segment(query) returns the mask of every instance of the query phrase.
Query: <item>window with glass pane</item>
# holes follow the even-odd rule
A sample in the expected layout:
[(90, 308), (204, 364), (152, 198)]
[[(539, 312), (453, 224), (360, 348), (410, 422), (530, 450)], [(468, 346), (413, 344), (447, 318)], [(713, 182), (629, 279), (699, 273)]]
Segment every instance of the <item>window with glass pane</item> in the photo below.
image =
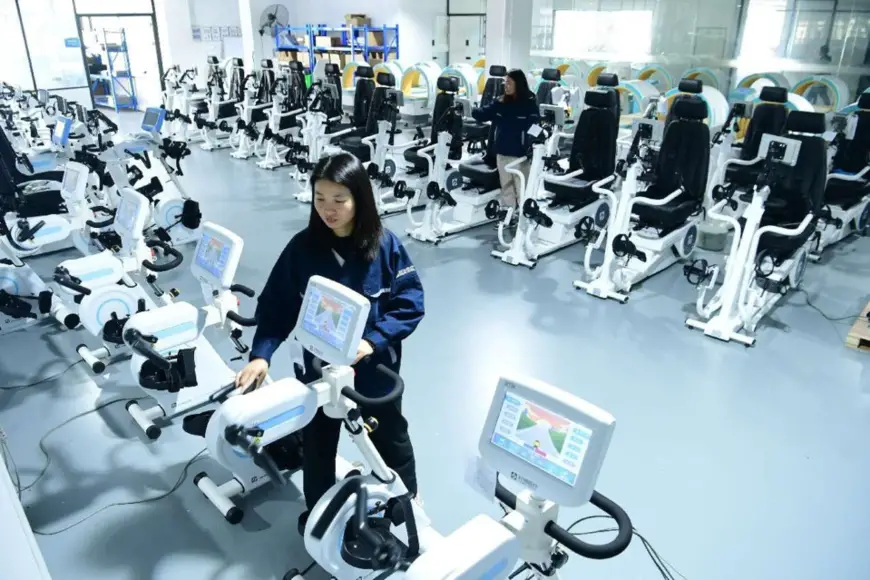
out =
[(75, 0), (75, 4), (76, 12), (80, 14), (124, 14), (137, 13), (141, 14), (152, 13), (152, 4), (151, 0), (126, 0), (122, 1), (114, 0)]
[(28, 90), (34, 89), (27, 58), (27, 53), (16, 6), (15, 0), (0, 0), (0, 36), (3, 40), (3, 47), (4, 51), (3, 58), (0, 62), (0, 80)]
[(32, 65), (38, 89), (55, 89), (86, 86), (87, 80), (81, 51), (79, 35), (74, 14), (72, 0), (27, 0), (19, 3), (26, 36), (30, 39), (29, 46)]

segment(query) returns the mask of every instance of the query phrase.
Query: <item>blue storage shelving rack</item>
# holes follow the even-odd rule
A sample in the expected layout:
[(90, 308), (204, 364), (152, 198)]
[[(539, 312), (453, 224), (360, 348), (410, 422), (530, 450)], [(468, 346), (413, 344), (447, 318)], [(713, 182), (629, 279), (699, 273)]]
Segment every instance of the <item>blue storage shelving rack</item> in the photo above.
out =
[[(310, 71), (313, 71), (316, 61), (316, 55), (327, 53), (344, 53), (352, 55), (360, 54), (367, 62), (374, 52), (385, 61), (399, 59), (399, 26), (343, 26), (331, 27), (324, 24), (280, 27), (275, 34), (275, 50), (280, 51), (291, 51), (308, 53)], [(326, 47), (316, 46), (316, 37), (330, 36), (337, 33), (340, 40), (340, 45)], [(382, 44), (369, 44), (369, 33), (381, 33)], [(299, 37), (305, 37), (307, 44), (298, 44), (295, 40)]]
[[(105, 52), (107, 71), (97, 76), (92, 76), (92, 82), (91, 91), (96, 105), (110, 107), (117, 112), (123, 109), (137, 110), (138, 104), (134, 83), (131, 72), (128, 48), (124, 29), (119, 30), (103, 30), (104, 41), (103, 48)], [(102, 84), (105, 94), (96, 94), (96, 90)]]

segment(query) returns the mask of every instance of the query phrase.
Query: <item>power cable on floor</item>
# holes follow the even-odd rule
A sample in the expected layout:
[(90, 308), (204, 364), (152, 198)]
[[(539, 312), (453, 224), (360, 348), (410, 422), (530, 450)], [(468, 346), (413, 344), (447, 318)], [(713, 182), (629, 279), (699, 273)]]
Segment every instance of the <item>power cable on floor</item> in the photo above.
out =
[[(684, 575), (658, 553), (652, 545), (643, 535), (638, 532), (636, 528), (632, 528), (632, 532), (642, 543), (645, 549), (664, 580), (676, 580), (674, 573), (684, 580), (688, 580)], [(582, 523), (594, 519), (605, 519), (612, 520), (613, 518), (607, 515), (595, 515), (582, 518), (570, 525), (567, 529), (568, 532), (577, 537), (618, 531), (618, 528), (610, 528), (595, 530), (587, 532), (570, 532), (573, 528)]]
[(806, 290), (798, 289), (796, 293), (804, 295), (806, 301), (805, 304), (820, 314), (825, 319), (833, 323), (841, 323), (844, 321), (853, 321), (861, 315), (861, 312), (860, 312), (846, 316), (838, 317), (830, 316), (812, 302), (810, 295)]
[(120, 398), (108, 401), (101, 404), (92, 409), (80, 413), (64, 421), (51, 429), (42, 436), (39, 441), (38, 446), (45, 459), (45, 464), (34, 480), (26, 486), (20, 489), (20, 492), (28, 491), (36, 485), (46, 474), (52, 463), (52, 459), (45, 447), (45, 441), (50, 435), (76, 420), (101, 410), (111, 405), (118, 403), (136, 400), (135, 398)]
[(29, 384), (13, 386), (0, 386), (0, 391), (16, 391), (31, 388), (54, 380), (60, 377), (69, 371), (77, 365), (83, 362), (83, 359), (70, 364), (63, 370), (50, 376)]
[(61, 534), (91, 519), (104, 511), (116, 507), (130, 506), (156, 502), (168, 497), (177, 491), (182, 485), (186, 481), (190, 467), (206, 453), (207, 449), (202, 449), (196, 454), (185, 464), (179, 477), (175, 484), (167, 491), (152, 497), (139, 500), (120, 502), (114, 502), (102, 507), (81, 519), (71, 524), (57, 530), (49, 531), (33, 529), (34, 534), (42, 536), (52, 536)]

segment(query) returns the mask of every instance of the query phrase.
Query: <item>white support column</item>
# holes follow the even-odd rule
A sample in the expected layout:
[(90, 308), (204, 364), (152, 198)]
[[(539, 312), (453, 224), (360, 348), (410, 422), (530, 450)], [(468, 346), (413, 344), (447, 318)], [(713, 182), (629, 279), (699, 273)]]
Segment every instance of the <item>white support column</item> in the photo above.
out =
[(255, 27), (258, 21), (259, 13), (257, 10), (260, 3), (256, 0), (238, 0), (238, 5), (242, 38), (244, 64), (246, 71), (251, 71), (254, 67), (254, 63), (258, 64), (262, 57), (259, 47), (260, 43), (260, 37), (258, 31)]
[(486, 5), (487, 20), (486, 25), (486, 57), (488, 65), (501, 64), (509, 68), (528, 69), (530, 60), (532, 23), (532, 0), (487, 0)]
[(198, 52), (192, 36), (189, 0), (155, 0), (155, 14), (159, 33), (164, 69), (176, 64), (183, 68), (197, 66), (202, 67), (205, 63), (195, 62), (191, 60)]

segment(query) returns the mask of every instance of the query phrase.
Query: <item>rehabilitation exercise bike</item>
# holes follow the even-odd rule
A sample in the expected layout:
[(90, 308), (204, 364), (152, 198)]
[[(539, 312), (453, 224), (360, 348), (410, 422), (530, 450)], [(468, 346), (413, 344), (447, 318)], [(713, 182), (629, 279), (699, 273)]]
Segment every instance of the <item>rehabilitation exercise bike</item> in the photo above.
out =
[[(575, 281), (574, 286), (598, 298), (613, 299), (625, 303), (633, 286), (681, 260), (690, 258), (696, 246), (709, 167), (710, 131), (704, 120), (708, 114), (707, 105), (699, 96), (683, 95), (676, 99), (671, 108), (669, 121), (665, 122), (642, 119), (636, 124), (634, 138), (627, 158), (617, 169), (624, 182), (618, 194), (598, 186), (592, 190), (609, 199), (612, 211), (605, 229), (591, 229), (586, 234), (594, 243), (587, 244), (584, 262), (587, 281)], [(598, 266), (592, 266), (592, 253), (604, 247), (604, 261)], [(653, 138), (660, 131), (664, 134), (657, 152)]]
[[(611, 414), (558, 388), (533, 379), (502, 377), (498, 383), (478, 444), (479, 455), (474, 474), (481, 493), (500, 502), (507, 514), (499, 520), (480, 514), (448, 536), (442, 536), (417, 519), (419, 513), (393, 498), (386, 499), (379, 493), (383, 483), (366, 476), (352, 476), (336, 483), (318, 502), (307, 521), (304, 538), (307, 551), (324, 570), (338, 580), (404, 578), (410, 580), (498, 580), (521, 577), (527, 579), (559, 578), (568, 560), (569, 551), (586, 558), (600, 560), (616, 557), (629, 547), (633, 533), (632, 521), (619, 505), (594, 490), (616, 424)], [(561, 507), (578, 507), (589, 503), (599, 508), (616, 522), (616, 537), (606, 544), (594, 545), (584, 542), (557, 524)], [(499, 482), (500, 474), (520, 489), (514, 493)], [(297, 570), (289, 571), (284, 580), (304, 580)]]
[(255, 155), (262, 157), (262, 150), (258, 151), (258, 147), (261, 143), (261, 136), (268, 120), (267, 110), (271, 108), (275, 90), (275, 73), (272, 59), (262, 59), (259, 75), (253, 73), (246, 77), (244, 85), (244, 97), (242, 102), (236, 105), (239, 117), (236, 123), (239, 136), (237, 145), (230, 156), (237, 159), (247, 159)]
[(870, 171), (870, 94), (862, 93), (857, 102), (858, 109), (847, 117), (845, 130), (835, 141), (835, 151), (829, 171), (822, 209), (809, 256), (812, 261), (819, 261), (825, 249), (847, 238), (853, 234), (865, 235), (870, 227), (870, 180), (866, 177)]
[[(205, 436), (210, 456), (233, 474), (232, 479), (218, 486), (203, 471), (194, 478), (194, 484), (231, 524), (238, 524), (245, 513), (232, 500), (261, 486), (271, 480), (280, 485), (286, 484), (285, 470), (299, 468), (298, 464), (287, 465), (287, 451), (282, 445), (311, 421), (321, 407), (328, 417), (343, 420), (345, 427), (373, 473), (366, 478), (379, 481), (377, 497), (383, 501), (408, 495), (407, 490), (399, 477), (386, 466), (369, 438), (369, 431), (377, 427), (376, 420), (362, 416), (357, 405), (363, 405), (368, 409), (392, 402), (401, 396), (404, 388), (401, 378), (385, 367), (377, 367), (394, 381), (393, 389), (385, 396), (374, 398), (363, 396), (354, 389), (354, 369), (349, 365), (355, 358), (370, 307), (368, 299), (334, 282), (315, 275), (309, 281), (294, 333), (295, 338), (305, 350), (316, 356), (315, 366), (321, 375), (320, 379), (307, 385), (294, 378), (287, 378), (268, 383), (248, 394), (232, 396), (232, 384), (223, 394), (225, 401), (208, 419)], [(337, 461), (337, 478), (342, 479), (355, 468), (339, 457)], [(415, 504), (414, 509), (423, 523), (425, 517)]]
[[(299, 122), (298, 117), (306, 112), (307, 107), (304, 77), (300, 76), (301, 70), (297, 70), (301, 63), (290, 62), (287, 67), (282, 67), (285, 71), (276, 82), (276, 94), (272, 101), (272, 107), (266, 110), (268, 121), (260, 136), (261, 142), (266, 144), (262, 160), (258, 161), (257, 165), (264, 169), (272, 170), (289, 164), (289, 147), (298, 135)], [(328, 67), (337, 66), (329, 63)]]
[[(614, 111), (619, 102), (615, 89), (603, 87), (586, 91), (584, 99), (586, 107), (580, 114), (574, 134), (562, 133), (565, 111), (561, 106), (541, 106), (543, 116), (551, 120), (544, 123), (545, 133), (550, 132), (545, 145), (534, 145), (532, 168), (520, 202), (520, 215), (515, 236), (505, 250), (492, 253), (506, 263), (534, 267), (541, 257), (582, 241), (588, 243), (593, 241), (596, 228), (605, 228), (611, 215), (611, 205), (607, 197), (599, 195), (599, 189), (611, 190), (619, 186), (619, 178), (615, 173), (616, 153), (619, 121)], [(566, 159), (559, 158), (559, 139), (566, 136), (574, 136), (570, 152)], [(516, 162), (506, 168), (510, 173), (523, 177)], [(503, 245), (505, 220), (498, 228)]]
[(724, 341), (735, 340), (747, 346), (754, 346), (756, 338), (748, 333), (754, 333), (760, 321), (791, 291), (799, 287), (805, 271), (812, 238), (824, 195), (826, 168), (825, 118), (823, 114), (793, 111), (788, 115), (786, 138), (765, 134), (761, 140), (758, 159), (763, 163), (763, 169), (754, 188), (751, 201), (741, 221), (723, 212), (723, 208), (735, 204), (729, 197), (719, 200), (709, 213), (710, 218), (728, 224), (734, 232), (729, 253), (726, 260), (722, 285), (710, 301), (705, 298), (719, 281), (720, 268), (702, 259), (684, 267), (684, 273), (689, 281), (698, 287), (697, 311), (700, 319), (686, 319), (689, 328), (702, 330), (706, 335)]
[[(159, 108), (148, 108), (143, 116), (141, 131), (127, 135), (122, 139), (107, 143), (106, 147), (97, 154), (97, 158), (104, 166), (104, 171), (111, 179), (111, 191), (107, 196), (110, 207), (117, 202), (117, 192), (126, 187), (132, 187), (145, 196), (152, 204), (151, 221), (148, 225), (153, 234), (164, 242), (176, 245), (195, 243), (199, 240), (202, 218), (199, 203), (188, 196), (178, 179), (183, 173), (181, 169), (181, 160), (190, 155), (191, 151), (185, 142), (160, 137), (160, 131), (165, 120), (166, 110)], [(150, 180), (145, 179), (146, 171), (151, 175)], [(175, 167), (170, 166), (169, 161), (174, 161)], [(164, 184), (163, 175), (168, 179)], [(156, 172), (159, 167), (163, 173)]]
[[(165, 304), (172, 303), (172, 292), (163, 290), (157, 283), (157, 274), (179, 267), (183, 260), (183, 255), (170, 245), (155, 239), (146, 239), (145, 231), (151, 209), (148, 199), (131, 188), (121, 190), (121, 199), (111, 225), (94, 236), (94, 242), (106, 248), (99, 253), (61, 262), (55, 269), (53, 276), (57, 291), (56, 295), (67, 309), (78, 316), (82, 325), (91, 335), (100, 339), (103, 345), (92, 351), (86, 344), (80, 344), (75, 350), (96, 375), (102, 374), (106, 367), (105, 360), (124, 349), (123, 328), (128, 318), (153, 306), (154, 302), (133, 277), (143, 274), (155, 297)], [(163, 259), (157, 260), (157, 251), (163, 254)]]
[(234, 281), (244, 244), (239, 236), (217, 224), (205, 223), (201, 238), (195, 250), (191, 270), (194, 277), (199, 281), (206, 306), (198, 308), (187, 302), (176, 302), (133, 314), (125, 323), (121, 334), (132, 355), (130, 362), (131, 375), (147, 396), (158, 404), (144, 410), (137, 400), (127, 402), (126, 410), (149, 439), (158, 439), (163, 426), (198, 409), (218, 403), (215, 397), (216, 386), (232, 381), (235, 375), (203, 335), (205, 329), (211, 327), (225, 331), (238, 353), (245, 354), (250, 349), (241, 342), (243, 328), (254, 326), (256, 321), (239, 315), (239, 294), (253, 299), (255, 294), (253, 290)]
[(203, 140), (200, 146), (203, 150), (210, 151), (238, 145), (239, 137), (236, 122), (238, 118), (237, 104), (241, 103), (243, 99), (244, 71), (242, 58), (231, 58), (219, 64), (216, 57), (208, 56), (209, 76), (207, 84), (209, 95), (206, 115), (196, 114), (193, 120), (195, 125), (201, 132)]

